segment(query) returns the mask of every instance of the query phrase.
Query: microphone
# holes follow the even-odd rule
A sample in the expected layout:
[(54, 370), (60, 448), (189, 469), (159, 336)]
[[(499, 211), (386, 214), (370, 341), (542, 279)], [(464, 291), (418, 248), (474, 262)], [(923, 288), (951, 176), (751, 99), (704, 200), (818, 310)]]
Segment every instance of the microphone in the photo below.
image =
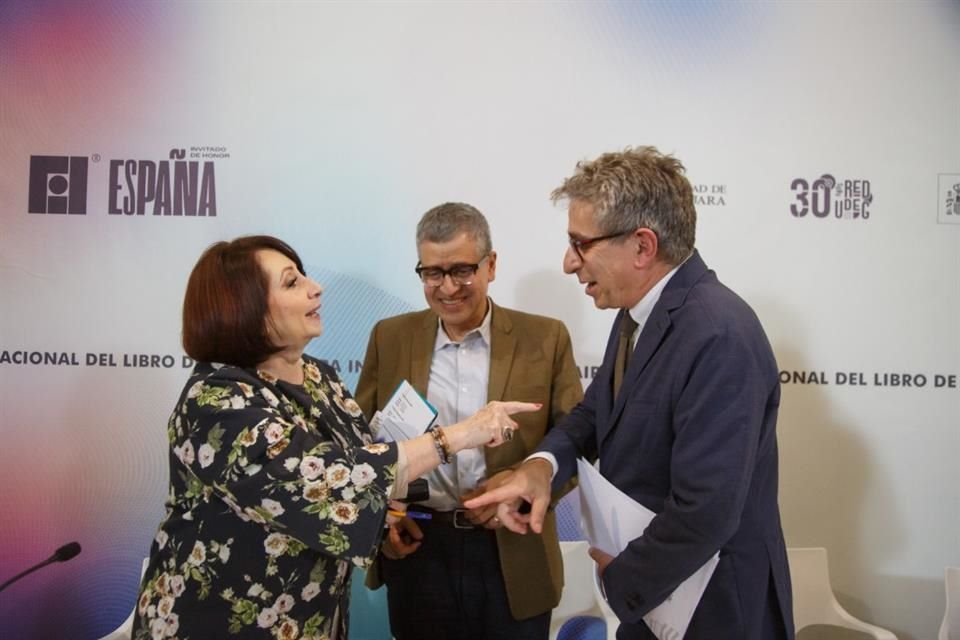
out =
[(81, 547), (79, 543), (74, 541), (66, 544), (57, 549), (52, 556), (40, 563), (29, 568), (3, 583), (0, 587), (0, 591), (27, 575), (49, 564), (56, 562), (64, 562), (70, 560), (81, 552)]
[(66, 544), (57, 549), (51, 558), (47, 562), (64, 562), (69, 560), (78, 555), (81, 551), (81, 547), (79, 543), (74, 541)]

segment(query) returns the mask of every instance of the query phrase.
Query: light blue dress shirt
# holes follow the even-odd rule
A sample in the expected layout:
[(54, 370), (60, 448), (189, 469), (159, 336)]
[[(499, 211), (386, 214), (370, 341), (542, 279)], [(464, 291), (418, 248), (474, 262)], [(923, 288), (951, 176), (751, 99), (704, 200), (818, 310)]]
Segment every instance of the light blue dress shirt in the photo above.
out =
[[(438, 412), (436, 425), (448, 426), (468, 418), (486, 405), (489, 379), (491, 334), (490, 329), (492, 305), (488, 302), (488, 310), (481, 325), (467, 334), (461, 342), (452, 342), (439, 321), (427, 388), (427, 399)], [(447, 511), (462, 507), (460, 496), (478, 485), (485, 477), (486, 468), (483, 447), (459, 451), (450, 464), (442, 465), (426, 476), (430, 490), (430, 498), (424, 504), (436, 510)]]

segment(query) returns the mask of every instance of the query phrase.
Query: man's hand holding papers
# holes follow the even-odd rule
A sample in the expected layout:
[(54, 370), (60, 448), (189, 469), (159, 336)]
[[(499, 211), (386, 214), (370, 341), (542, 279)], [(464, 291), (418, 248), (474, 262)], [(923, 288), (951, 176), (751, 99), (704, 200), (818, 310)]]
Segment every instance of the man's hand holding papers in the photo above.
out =
[[(583, 459), (578, 459), (578, 472), (581, 501), (582, 528), (591, 547), (603, 552), (594, 557), (601, 571), (633, 540), (640, 537), (656, 514), (633, 500), (605, 479), (595, 467)], [(683, 637), (706, 587), (718, 563), (718, 554), (714, 554), (701, 568), (679, 585), (667, 599), (643, 617), (645, 623), (660, 640), (670, 640)], [(601, 566), (601, 559), (607, 562)], [(598, 581), (603, 577), (598, 574)]]

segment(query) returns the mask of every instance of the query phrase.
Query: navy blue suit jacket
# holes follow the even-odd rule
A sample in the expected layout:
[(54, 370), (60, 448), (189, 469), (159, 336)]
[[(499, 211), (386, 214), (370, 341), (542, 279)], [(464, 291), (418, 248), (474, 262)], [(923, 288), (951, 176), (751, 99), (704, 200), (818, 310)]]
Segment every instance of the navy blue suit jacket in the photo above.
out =
[[(651, 638), (641, 617), (663, 601), (678, 585), (719, 550), (720, 562), (699, 604), (686, 635), (686, 640), (732, 638), (747, 640), (794, 638), (790, 580), (778, 506), (778, 456), (775, 430), (780, 394), (777, 364), (758, 318), (745, 302), (723, 285), (695, 251), (667, 284), (637, 340), (619, 395), (613, 398), (612, 371), (617, 349), (619, 314), (611, 332), (603, 362), (583, 401), (543, 441), (539, 450), (554, 453), (560, 466), (554, 483), (565, 483), (576, 471), (576, 457), (599, 458), (601, 474), (628, 495), (657, 514), (643, 535), (633, 541), (606, 569), (603, 582), (611, 606), (622, 622), (617, 638)], [(770, 617), (784, 621), (773, 626), (783, 632), (771, 633)]]

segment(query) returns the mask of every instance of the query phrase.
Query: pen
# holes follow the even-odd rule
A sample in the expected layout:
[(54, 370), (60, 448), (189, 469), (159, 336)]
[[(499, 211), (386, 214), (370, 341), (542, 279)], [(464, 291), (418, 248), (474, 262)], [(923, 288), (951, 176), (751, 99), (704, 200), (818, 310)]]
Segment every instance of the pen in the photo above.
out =
[(393, 516), (400, 517), (409, 517), (414, 519), (427, 520), (432, 519), (432, 514), (424, 512), (416, 511), (406, 511), (406, 512), (394, 510), (390, 509), (392, 510), (388, 510), (388, 514)]

